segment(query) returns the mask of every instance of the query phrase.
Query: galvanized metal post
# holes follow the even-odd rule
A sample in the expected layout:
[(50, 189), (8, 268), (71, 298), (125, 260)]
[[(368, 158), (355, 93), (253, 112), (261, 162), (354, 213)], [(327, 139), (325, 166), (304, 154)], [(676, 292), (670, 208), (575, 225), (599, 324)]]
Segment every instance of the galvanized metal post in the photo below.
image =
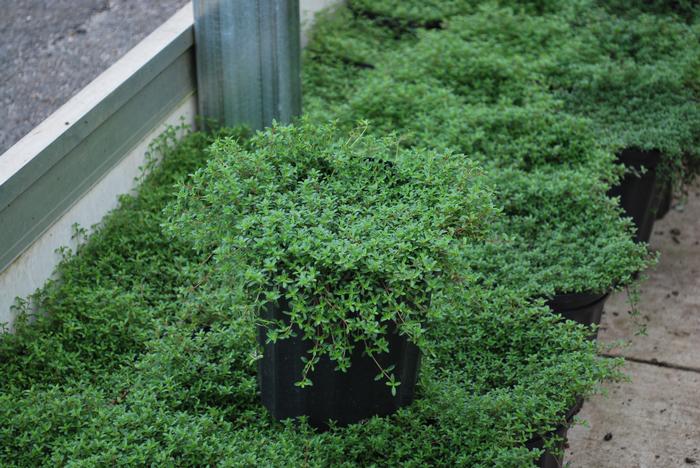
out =
[(245, 124), (254, 129), (260, 129), (270, 125), (273, 119), (285, 123), (301, 112), (299, 0), (194, 0), (195, 34), (199, 111), (201, 116), (227, 126)]

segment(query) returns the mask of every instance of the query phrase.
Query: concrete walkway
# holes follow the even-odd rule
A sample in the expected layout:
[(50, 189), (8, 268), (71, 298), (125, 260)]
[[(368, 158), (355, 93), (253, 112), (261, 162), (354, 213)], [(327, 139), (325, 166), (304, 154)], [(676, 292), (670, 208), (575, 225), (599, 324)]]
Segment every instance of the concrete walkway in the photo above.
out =
[(599, 337), (600, 343), (612, 343), (618, 340), (629, 340), (628, 346), (614, 348), (609, 354), (627, 357), (625, 371), (631, 381), (608, 386), (608, 393), (587, 401), (579, 417), (588, 421), (588, 426), (578, 426), (570, 431), (566, 462), (573, 467), (629, 468), (666, 467), (700, 467), (700, 183), (690, 188), (685, 206), (677, 206), (662, 220), (656, 222), (650, 247), (661, 252), (660, 262), (642, 285), (638, 319), (647, 325), (647, 336), (634, 336), (638, 327), (630, 317), (626, 294), (619, 294), (609, 300), (603, 317)]

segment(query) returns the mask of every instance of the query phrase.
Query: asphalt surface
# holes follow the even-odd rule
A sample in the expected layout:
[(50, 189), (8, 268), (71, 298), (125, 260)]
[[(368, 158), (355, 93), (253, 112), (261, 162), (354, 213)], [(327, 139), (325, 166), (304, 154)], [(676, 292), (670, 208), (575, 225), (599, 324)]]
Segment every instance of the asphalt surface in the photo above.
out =
[(0, 20), (0, 155), (64, 103), (177, 11), (188, 0), (14, 0), (3, 2)]

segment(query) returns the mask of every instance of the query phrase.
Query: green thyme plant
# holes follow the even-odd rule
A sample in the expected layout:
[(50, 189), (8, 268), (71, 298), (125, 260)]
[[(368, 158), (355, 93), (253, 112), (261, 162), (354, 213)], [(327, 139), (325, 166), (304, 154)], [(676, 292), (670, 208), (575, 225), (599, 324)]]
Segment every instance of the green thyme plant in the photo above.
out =
[(617, 149), (636, 148), (661, 151), (664, 157), (665, 172), (677, 180), (681, 178), (688, 180), (694, 177), (700, 148), (697, 134), (700, 127), (700, 106), (683, 86), (678, 72), (653, 66), (643, 66), (632, 63), (608, 63), (580, 67), (572, 76), (571, 83), (566, 89), (561, 89), (560, 94), (570, 112), (590, 117), (597, 128), (597, 133), (604, 142)]
[(353, 66), (362, 69), (371, 68), (381, 61), (383, 55), (394, 46), (404, 42), (411, 42), (415, 35), (398, 35), (389, 29), (380, 27), (366, 18), (355, 15), (345, 7), (320, 13), (315, 19), (312, 32), (313, 38), (304, 51), (308, 60), (316, 62), (343, 64)]
[(565, 17), (558, 15), (533, 16), (509, 7), (502, 7), (493, 3), (483, 3), (471, 14), (451, 17), (446, 24), (446, 30), (457, 35), (464, 40), (475, 42), (486, 45), (492, 50), (504, 56), (515, 56), (526, 57), (530, 60), (538, 60), (561, 44), (562, 40), (573, 40), (571, 26)]
[(373, 74), (366, 77), (345, 105), (337, 108), (344, 126), (349, 128), (353, 119), (366, 118), (373, 123), (371, 131), (379, 135), (396, 132), (403, 146), (453, 149), (480, 161), (485, 166), (496, 168), (516, 168), (528, 171), (543, 167), (582, 168), (611, 184), (620, 176), (620, 168), (616, 166), (614, 152), (596, 139), (596, 128), (591, 120), (568, 114), (558, 105), (544, 101), (525, 106), (499, 105), (467, 105), (462, 98), (434, 81), (428, 80), (415, 83), (396, 79), (382, 74)]
[(368, 119), (371, 123), (370, 132), (379, 136), (395, 133), (402, 146), (408, 147), (447, 148), (442, 144), (444, 139), (442, 135), (456, 124), (455, 117), (462, 116), (465, 106), (464, 99), (448, 89), (435, 79), (427, 79), (412, 81), (402, 80), (385, 73), (374, 72), (359, 80), (356, 92), (352, 93), (343, 104), (335, 107), (339, 125), (343, 128), (352, 128), (353, 123), (360, 119)]
[(585, 30), (591, 42), (589, 46), (603, 56), (616, 60), (633, 60), (639, 64), (651, 64), (676, 61), (687, 51), (696, 49), (694, 46), (698, 38), (691, 25), (679, 21), (673, 17), (650, 14), (637, 14), (622, 18), (603, 9), (594, 8), (588, 10), (583, 17), (582, 23), (576, 30)]
[(493, 50), (485, 43), (467, 40), (450, 31), (424, 31), (419, 34), (419, 41), (398, 50), (382, 64), (380, 72), (388, 74), (400, 80), (409, 82), (434, 78), (471, 104), (484, 103), (490, 104), (507, 103), (518, 105), (545, 99), (546, 91), (540, 84), (542, 79), (537, 70), (530, 62), (518, 56), (505, 56)]
[(383, 54), (400, 43), (411, 39), (405, 36), (398, 36), (391, 30), (375, 26), (370, 20), (360, 17), (355, 17), (348, 9), (341, 8), (317, 14), (311, 34), (313, 38), (303, 52), (303, 84), (306, 113), (315, 111), (314, 104), (326, 105), (330, 102), (343, 101), (345, 97), (353, 91), (353, 83), (365, 72), (375, 67), (382, 59)]
[(391, 26), (395, 29), (408, 29), (420, 27), (440, 28), (443, 20), (453, 15), (470, 11), (475, 2), (471, 0), (447, 0), (424, 2), (413, 0), (406, 1), (396, 0), (382, 0), (378, 1), (366, 0), (350, 0), (347, 5), (354, 13), (373, 19), (376, 23)]
[[(203, 464), (284, 466), (291, 464), (352, 466), (374, 464), (497, 466), (532, 466), (539, 453), (526, 450), (524, 443), (564, 423), (563, 416), (579, 396), (594, 393), (602, 381), (619, 376), (619, 361), (597, 357), (595, 344), (587, 340), (585, 328), (550, 315), (545, 308), (530, 305), (510, 289), (491, 290), (470, 288), (455, 284), (434, 306), (442, 311), (425, 336), (434, 351), (425, 357), (418, 400), (388, 418), (375, 417), (361, 423), (317, 433), (304, 425), (272, 422), (258, 399), (254, 363), (248, 357), (256, 349), (254, 325), (243, 318), (224, 314), (205, 331), (181, 322), (169, 324), (160, 318), (151, 324), (159, 331), (145, 344), (137, 359), (116, 370), (100, 374), (100, 379), (13, 388), (0, 395), (0, 462), (4, 467), (70, 463), (79, 466), (114, 464), (198, 465)], [(175, 301), (184, 316), (198, 313), (199, 301), (210, 295), (212, 285), (206, 282), (194, 295)], [(116, 311), (109, 319), (117, 322), (123, 317)], [(97, 282), (96, 278), (84, 277), (85, 283)]]
[(590, 120), (571, 115), (556, 107), (545, 103), (526, 106), (473, 106), (464, 108), (463, 117), (452, 124), (437, 140), (443, 139), (446, 147), (455, 148), (480, 160), (491, 167), (507, 169), (512, 168), (530, 172), (542, 169), (554, 169), (587, 171), (610, 184), (617, 180), (619, 171), (615, 164), (615, 155), (595, 138), (595, 128)]
[[(58, 280), (50, 281), (29, 300), (20, 301), (16, 310), (18, 316), (13, 334), (0, 334), (0, 393), (15, 385), (20, 387), (45, 384), (60, 385), (104, 374), (132, 361), (155, 332), (153, 325), (155, 319), (177, 315), (179, 287), (190, 279), (194, 282), (199, 272), (187, 265), (199, 262), (186, 244), (172, 241), (162, 234), (160, 211), (172, 195), (171, 185), (203, 163), (205, 159), (204, 149), (216, 137), (194, 132), (179, 143), (185, 128), (171, 128), (162, 135), (151, 149), (151, 168), (157, 160), (161, 165), (140, 185), (138, 197), (122, 196), (120, 209), (107, 216), (89, 242), (73, 253), (67, 252), (56, 273)], [(221, 134), (233, 137), (243, 133), (222, 129)]]
[(478, 283), (490, 287), (505, 285), (522, 290), (525, 296), (550, 298), (557, 294), (580, 293), (604, 293), (633, 283), (635, 274), (649, 267), (655, 261), (645, 246), (635, 243), (632, 238), (633, 228), (631, 220), (622, 217), (617, 201), (606, 196), (608, 185), (597, 180), (585, 171), (549, 171), (543, 170), (527, 172), (509, 170), (496, 173), (490, 181), (498, 188), (497, 199), (505, 214), (495, 226), (493, 238), (476, 243), (463, 251), (466, 268), (478, 275)]
[(567, 18), (576, 34), (568, 38), (563, 37), (558, 48), (553, 50), (537, 63), (554, 95), (563, 101), (567, 111), (593, 120), (599, 138), (616, 149), (637, 148), (661, 151), (663, 156), (662, 177), (677, 186), (692, 179), (698, 170), (699, 141), (697, 136), (700, 119), (697, 88), (697, 73), (689, 71), (697, 69), (697, 31), (671, 16), (659, 16), (639, 13), (619, 16), (592, 5), (578, 15)]
[(263, 309), (282, 301), (289, 304), (288, 322), (268, 324), (267, 338), (273, 342), (298, 334), (314, 344), (305, 361), (301, 385), (311, 385), (308, 375), (324, 354), (330, 357), (342, 372), (349, 368), (351, 351), (362, 343), (368, 355), (388, 351), (387, 334), (395, 323), (398, 332), (420, 346), (425, 322), (431, 318), (430, 300), (439, 293), (446, 278), (455, 273), (450, 260), (463, 240), (483, 237), (494, 211), (478, 167), (462, 155), (424, 150), (403, 150), (394, 138), (380, 139), (363, 136), (367, 128), (361, 125), (349, 136), (340, 135), (333, 125), (317, 127), (304, 120), (297, 126), (275, 126), (251, 139), (251, 152), (232, 139), (217, 141), (210, 149), (211, 158), (206, 167), (196, 172), (168, 210), (171, 220), (167, 227), (174, 237), (188, 240), (199, 251), (212, 257), (219, 270), (218, 279), (230, 286), (237, 312), (257, 319)]

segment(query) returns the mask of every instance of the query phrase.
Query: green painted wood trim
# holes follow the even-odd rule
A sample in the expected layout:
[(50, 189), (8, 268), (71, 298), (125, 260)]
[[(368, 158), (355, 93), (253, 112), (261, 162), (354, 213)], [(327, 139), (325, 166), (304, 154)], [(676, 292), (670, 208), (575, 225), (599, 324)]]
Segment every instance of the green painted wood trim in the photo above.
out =
[(192, 28), (188, 28), (135, 73), (129, 77), (106, 98), (98, 103), (77, 122), (0, 186), (0, 272), (8, 266), (86, 192), (107, 173), (171, 112), (196, 91), (196, 82)]

